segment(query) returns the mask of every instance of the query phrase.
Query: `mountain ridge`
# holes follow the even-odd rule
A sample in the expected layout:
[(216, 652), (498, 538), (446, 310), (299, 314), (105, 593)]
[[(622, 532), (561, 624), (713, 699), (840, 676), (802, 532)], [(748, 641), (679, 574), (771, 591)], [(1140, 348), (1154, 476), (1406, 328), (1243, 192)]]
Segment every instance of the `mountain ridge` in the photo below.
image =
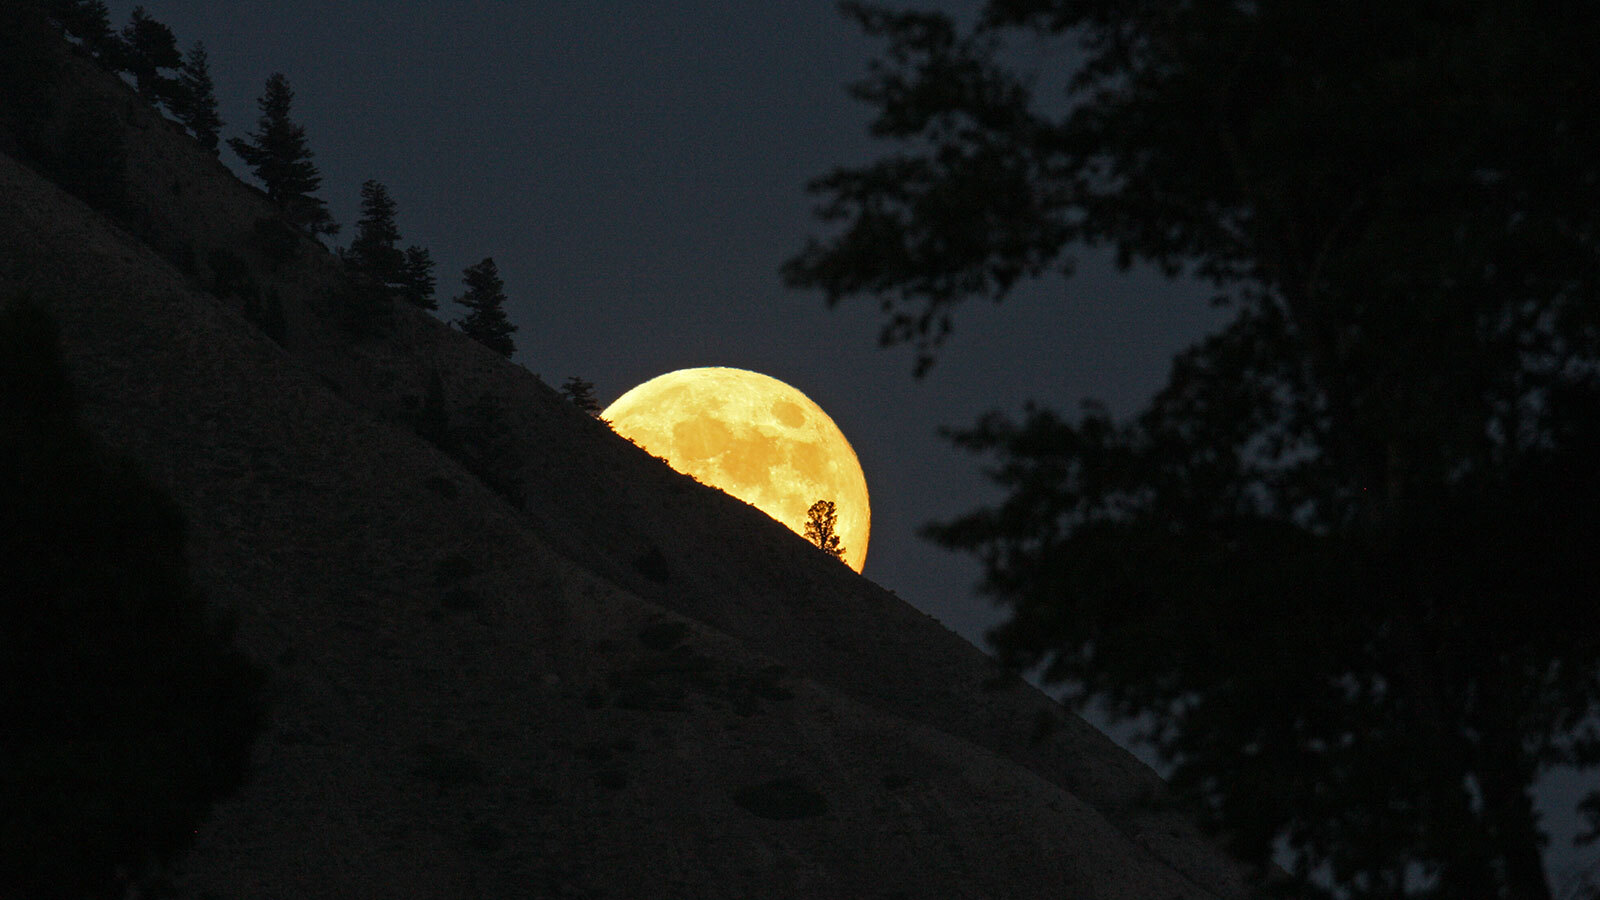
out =
[[(94, 431), (147, 466), (190, 516), (195, 570), (213, 598), (239, 616), (241, 645), (273, 668), (274, 722), (256, 750), (256, 779), (203, 827), (182, 882), (193, 895), (502, 896), (528, 889), (555, 896), (1042, 896), (1078, 892), (1097, 897), (1242, 896), (1243, 872), (1177, 812), (1163, 808), (1160, 778), (1091, 727), (889, 592), (848, 571), (754, 508), (679, 475), (566, 402), (535, 377), (415, 309), (399, 308), (385, 338), (356, 342), (337, 334), (337, 260), (303, 237), (289, 260), (272, 261), (258, 243), (271, 206), (120, 83), (65, 52), (58, 98), (104, 98), (126, 128), (131, 224), (115, 225), (8, 156), (0, 156), (0, 292), (30, 292), (61, 320), (67, 358)], [(413, 430), (428, 376), (437, 371), (456, 416), (484, 395), (498, 402), (516, 489), (497, 492)], [(208, 255), (219, 249), (246, 260), (259, 288), (277, 292), (289, 323), (281, 346), (244, 317), (243, 298), (206, 294)]]

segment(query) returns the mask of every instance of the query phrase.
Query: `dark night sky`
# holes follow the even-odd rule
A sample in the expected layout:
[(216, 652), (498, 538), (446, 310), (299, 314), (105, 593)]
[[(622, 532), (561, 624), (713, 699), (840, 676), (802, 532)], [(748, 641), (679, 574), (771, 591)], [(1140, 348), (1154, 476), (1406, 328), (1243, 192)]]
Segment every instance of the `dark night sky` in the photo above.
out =
[[(848, 98), (843, 85), (862, 74), (875, 46), (824, 2), (759, 5), (731, 2), (577, 4), (239, 2), (224, 16), (204, 0), (158, 0), (149, 12), (175, 29), (181, 45), (206, 42), (228, 137), (254, 130), (262, 84), (273, 71), (285, 72), (296, 92), (293, 116), (305, 127), (345, 244), (359, 215), (359, 185), (375, 177), (396, 197), (404, 241), (428, 246), (438, 264), (442, 316), (455, 315), (461, 268), (493, 255), (506, 282), (519, 362), (555, 386), (574, 373), (596, 383), (602, 404), (652, 376), (688, 366), (725, 365), (757, 370), (797, 386), (828, 410), (852, 442), (864, 466), (873, 500), (873, 535), (865, 574), (977, 643), (998, 614), (971, 592), (978, 568), (915, 537), (918, 525), (973, 509), (992, 497), (978, 463), (936, 436), (938, 426), (967, 424), (988, 408), (1018, 409), (1027, 398), (1069, 408), (1091, 395), (1130, 411), (1162, 382), (1170, 355), (1218, 319), (1192, 289), (1178, 288), (1155, 277), (1125, 278), (1105, 264), (1090, 264), (1070, 285), (1059, 276), (997, 307), (977, 301), (959, 313), (956, 335), (935, 369), (920, 381), (911, 377), (912, 351), (876, 347), (879, 313), (868, 299), (829, 311), (819, 295), (784, 288), (777, 269), (812, 234), (821, 234), (802, 185), (835, 165), (872, 158), (866, 108)], [(124, 21), (133, 3), (116, 3), (113, 21)], [(224, 148), (223, 161), (247, 176), (238, 158)]]
[[(909, 349), (877, 349), (878, 311), (869, 299), (828, 310), (819, 295), (785, 289), (777, 268), (823, 227), (812, 220), (804, 183), (837, 165), (866, 161), (885, 151), (866, 135), (867, 109), (845, 94), (878, 47), (838, 14), (831, 0), (792, 2), (386, 2), (343, 0), (148, 0), (149, 14), (174, 28), (181, 46), (206, 42), (227, 138), (255, 129), (255, 102), (269, 73), (282, 71), (295, 89), (294, 118), (306, 127), (327, 199), (348, 243), (364, 179), (382, 180), (398, 203), (403, 242), (427, 245), (438, 264), (440, 314), (449, 318), (463, 267), (493, 255), (506, 282), (518, 361), (554, 387), (574, 373), (594, 382), (603, 405), (644, 379), (685, 366), (725, 365), (757, 370), (797, 386), (830, 413), (857, 450), (873, 497), (873, 533), (864, 574), (977, 644), (1002, 614), (973, 592), (978, 566), (915, 537), (920, 524), (961, 514), (996, 498), (976, 461), (936, 435), (938, 427), (965, 425), (987, 409), (1018, 410), (1026, 399), (1067, 410), (1094, 396), (1118, 413), (1133, 412), (1164, 380), (1171, 355), (1222, 321), (1200, 285), (1173, 283), (1148, 273), (1119, 273), (1101, 256), (1079, 253), (1080, 273), (1031, 284), (1000, 307), (976, 301), (958, 311), (954, 336), (928, 377), (913, 380)], [(109, 2), (114, 23), (126, 22), (134, 2)], [(977, 2), (917, 3), (968, 12)], [(222, 159), (244, 176), (240, 160), (224, 148)]]

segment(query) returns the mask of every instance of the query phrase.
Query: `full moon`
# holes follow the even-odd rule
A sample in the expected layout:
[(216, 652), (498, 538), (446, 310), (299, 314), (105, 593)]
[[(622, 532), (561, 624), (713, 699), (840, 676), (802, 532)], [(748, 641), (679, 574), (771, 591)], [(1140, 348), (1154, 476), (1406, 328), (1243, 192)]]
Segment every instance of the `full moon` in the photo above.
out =
[(834, 501), (837, 513), (836, 532), (844, 549), (843, 561), (858, 573), (863, 569), (870, 531), (870, 511), (866, 480), (852, 447), (832, 419), (802, 392), (770, 376), (736, 368), (706, 367), (679, 370), (658, 376), (626, 392), (601, 413), (615, 431), (655, 455), (664, 457), (673, 468), (755, 506), (803, 537), (810, 507), (818, 500)]

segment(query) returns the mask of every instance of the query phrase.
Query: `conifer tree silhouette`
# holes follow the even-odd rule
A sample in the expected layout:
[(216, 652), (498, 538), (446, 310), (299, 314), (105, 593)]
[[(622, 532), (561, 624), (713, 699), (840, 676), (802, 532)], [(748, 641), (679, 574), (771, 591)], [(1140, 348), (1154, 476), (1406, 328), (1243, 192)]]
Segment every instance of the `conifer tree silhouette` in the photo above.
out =
[(434, 296), (436, 284), (433, 272), (434, 264), (428, 249), (414, 244), (402, 251), (398, 246), (401, 236), (396, 223), (397, 205), (383, 184), (375, 180), (368, 180), (361, 186), (362, 216), (357, 225), (357, 234), (348, 249), (340, 253), (350, 271), (365, 283), (365, 291), (386, 301), (400, 299), (424, 309), (438, 309)]
[(177, 80), (178, 88), (172, 112), (195, 136), (200, 145), (215, 155), (219, 153), (219, 132), (222, 122), (219, 117), (213, 82), (209, 72), (208, 57), (202, 42), (196, 41), (185, 56)]
[(805, 537), (829, 555), (842, 561), (842, 556), (845, 551), (836, 532), (837, 513), (835, 503), (829, 500), (818, 500), (809, 509), (805, 533)]
[(179, 83), (175, 78), (163, 74), (162, 69), (177, 69), (185, 63), (170, 27), (150, 17), (142, 6), (136, 6), (132, 12), (130, 21), (122, 31), (124, 50), (123, 67), (134, 76), (138, 93), (148, 101), (165, 103), (170, 107), (181, 104)]
[(228, 144), (250, 167), (286, 220), (291, 224), (305, 229), (312, 234), (336, 234), (338, 229), (322, 200), (310, 195), (321, 187), (321, 177), (311, 160), (312, 152), (307, 145), (304, 127), (290, 120), (290, 111), (294, 95), (287, 79), (280, 73), (274, 73), (268, 79), (264, 94), (257, 100), (261, 115), (256, 133), (247, 135), (249, 140), (230, 138)]
[(465, 334), (504, 356), (509, 357), (516, 351), (510, 335), (518, 328), (509, 322), (503, 308), (506, 298), (501, 280), (492, 257), (487, 257), (479, 263), (463, 270), (463, 282), (469, 290), (453, 301), (469, 309), (468, 315), (457, 323)]
[(397, 246), (400, 236), (395, 220), (397, 206), (382, 183), (368, 179), (361, 187), (361, 217), (356, 226), (356, 234), (348, 250), (343, 254), (346, 264), (357, 274), (384, 288), (387, 293), (396, 294), (405, 282), (406, 256)]
[(428, 250), (422, 246), (413, 245), (406, 248), (403, 271), (401, 296), (408, 302), (423, 309), (436, 310), (439, 306), (434, 298), (436, 283), (433, 273), (434, 263)]
[(567, 378), (559, 390), (566, 398), (580, 409), (597, 418), (600, 418), (601, 408), (594, 395), (594, 384), (578, 376), (574, 375)]
[(102, 0), (47, 0), (45, 11), (61, 25), (69, 35), (80, 40), (85, 47), (103, 67), (115, 69), (121, 65), (126, 51), (121, 40), (111, 27), (108, 8)]

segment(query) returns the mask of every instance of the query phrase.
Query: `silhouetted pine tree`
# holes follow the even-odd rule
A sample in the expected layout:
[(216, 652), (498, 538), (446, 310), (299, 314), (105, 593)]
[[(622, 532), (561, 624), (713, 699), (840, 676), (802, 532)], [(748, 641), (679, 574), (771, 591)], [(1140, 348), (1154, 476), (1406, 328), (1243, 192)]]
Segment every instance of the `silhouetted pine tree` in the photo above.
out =
[(177, 80), (161, 73), (163, 69), (178, 69), (185, 62), (177, 46), (175, 36), (168, 26), (151, 18), (140, 5), (133, 9), (129, 24), (122, 31), (124, 50), (123, 67), (134, 76), (138, 93), (148, 101), (166, 103), (170, 109), (181, 103), (179, 86)]
[(397, 246), (400, 236), (395, 220), (397, 206), (382, 183), (369, 179), (361, 186), (361, 205), (362, 215), (356, 226), (356, 234), (348, 250), (342, 254), (348, 267), (356, 274), (385, 289), (386, 294), (398, 292), (405, 283), (406, 256)]
[(436, 309), (434, 267), (430, 254), (425, 248), (414, 245), (402, 251), (398, 246), (401, 236), (396, 223), (397, 206), (384, 185), (376, 180), (369, 180), (362, 185), (362, 217), (357, 226), (357, 235), (348, 249), (340, 254), (351, 271), (375, 292), (388, 300), (400, 299), (424, 309)]
[(197, 40), (185, 57), (177, 79), (179, 89), (173, 107), (173, 113), (195, 136), (200, 145), (215, 155), (219, 150), (219, 131), (222, 124), (217, 112), (218, 106), (211, 77), (209, 73), (208, 59), (203, 43)]
[(338, 229), (322, 200), (310, 195), (320, 188), (321, 178), (311, 160), (312, 152), (307, 145), (304, 127), (290, 120), (290, 110), (294, 94), (285, 76), (275, 72), (268, 79), (264, 93), (257, 103), (262, 115), (256, 133), (247, 135), (249, 140), (230, 138), (228, 144), (250, 167), (287, 221), (314, 234), (335, 234)]
[(100, 0), (45, 0), (44, 7), (49, 16), (61, 25), (69, 36), (87, 42), (95, 38), (105, 39), (112, 36), (108, 7)]
[(594, 384), (574, 375), (569, 377), (561, 386), (560, 391), (566, 398), (580, 409), (597, 418), (600, 416), (601, 408), (594, 395)]
[(428, 250), (424, 247), (413, 245), (406, 248), (403, 275), (403, 285), (401, 296), (408, 302), (423, 309), (436, 310), (439, 306), (434, 298), (436, 285), (436, 280), (433, 271), (435, 265)]
[(114, 69), (120, 66), (125, 52), (121, 40), (112, 30), (107, 5), (101, 0), (47, 0), (46, 9), (50, 16), (63, 26), (69, 35), (80, 40), (82, 44), (103, 66)]
[(845, 549), (840, 543), (840, 539), (836, 532), (836, 524), (837, 516), (835, 502), (827, 500), (818, 500), (809, 509), (805, 533), (805, 537), (829, 555), (841, 560)]
[(503, 308), (507, 298), (493, 258), (489, 257), (463, 271), (463, 281), (469, 290), (453, 301), (468, 308), (469, 314), (457, 323), (465, 334), (504, 356), (510, 357), (515, 349), (510, 335), (518, 329), (507, 318)]

